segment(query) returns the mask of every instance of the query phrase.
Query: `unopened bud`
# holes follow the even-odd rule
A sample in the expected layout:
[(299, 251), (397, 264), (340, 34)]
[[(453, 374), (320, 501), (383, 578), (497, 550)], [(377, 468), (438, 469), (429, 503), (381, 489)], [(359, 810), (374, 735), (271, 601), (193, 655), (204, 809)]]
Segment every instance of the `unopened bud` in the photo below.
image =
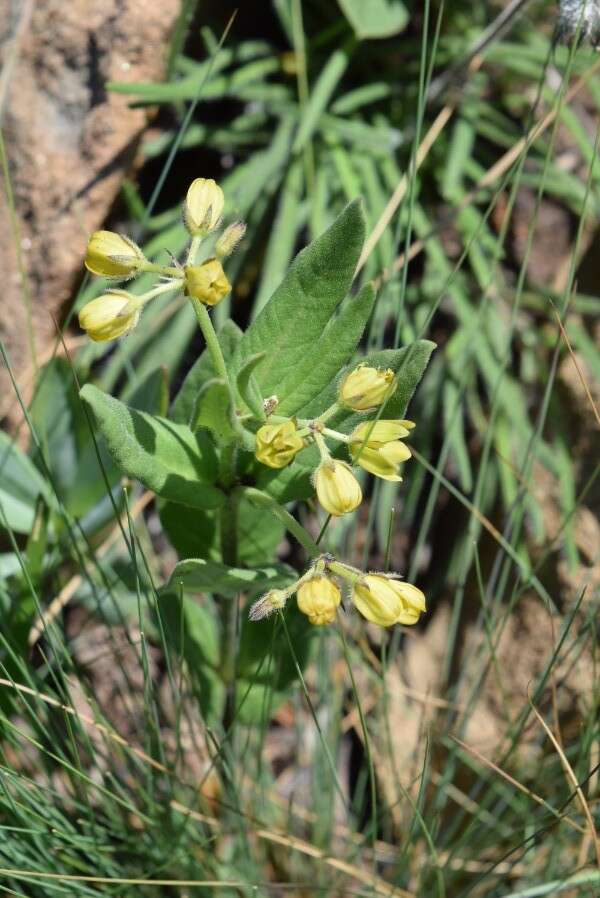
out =
[(256, 444), (255, 455), (258, 461), (274, 469), (280, 469), (290, 464), (294, 459), (297, 453), (301, 451), (305, 445), (304, 440), (298, 435), (296, 423), (291, 419), (282, 423), (276, 424), (266, 424), (260, 427), (256, 434)]
[(356, 411), (363, 411), (381, 406), (394, 392), (396, 385), (396, 379), (392, 369), (382, 370), (364, 365), (360, 365), (347, 375), (341, 383), (339, 391), (339, 401), (344, 405)]
[(195, 237), (201, 237), (205, 236), (216, 228), (220, 221), (224, 205), (224, 196), (222, 190), (213, 179), (198, 178), (193, 181), (188, 190), (184, 207), (184, 222), (189, 232)]
[(215, 245), (215, 254), (217, 258), (225, 258), (231, 254), (235, 249), (244, 236), (247, 225), (242, 221), (236, 221), (228, 226), (218, 238)]
[(200, 265), (184, 267), (185, 279), (185, 288), (186, 294), (199, 300), (204, 304), (210, 306), (215, 306), (225, 298), (232, 289), (220, 262), (216, 259), (209, 259)]
[(101, 342), (113, 340), (129, 332), (137, 325), (140, 314), (140, 306), (136, 298), (124, 291), (112, 291), (90, 301), (80, 311), (78, 317), (81, 328), (85, 330), (90, 338), (96, 342)]
[(341, 598), (341, 590), (335, 581), (326, 575), (317, 575), (303, 582), (297, 590), (297, 600), (300, 611), (308, 616), (310, 623), (321, 626), (329, 624), (334, 621)]
[(146, 260), (142, 250), (129, 238), (110, 231), (101, 230), (96, 232), (90, 237), (87, 248), (85, 260), (85, 266), (92, 273), (109, 278), (122, 279), (134, 276), (143, 266)]
[(362, 500), (362, 490), (349, 465), (341, 461), (330, 459), (322, 462), (315, 472), (315, 486), (319, 503), (329, 513), (334, 516), (341, 516), (355, 510), (360, 504)]
[(252, 621), (258, 621), (267, 617), (276, 611), (283, 609), (290, 594), (290, 590), (272, 589), (251, 606), (249, 613), (249, 619)]

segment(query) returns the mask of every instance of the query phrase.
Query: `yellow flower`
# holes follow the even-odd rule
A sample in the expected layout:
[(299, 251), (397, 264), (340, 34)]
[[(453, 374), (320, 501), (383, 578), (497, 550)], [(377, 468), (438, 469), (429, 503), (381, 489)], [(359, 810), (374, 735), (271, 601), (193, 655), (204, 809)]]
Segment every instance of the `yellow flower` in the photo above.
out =
[(230, 255), (235, 249), (244, 236), (246, 229), (246, 224), (242, 221), (236, 221), (228, 226), (219, 237), (215, 244), (215, 255), (219, 258), (224, 258)]
[(224, 196), (222, 190), (213, 179), (198, 178), (193, 181), (188, 190), (184, 207), (184, 221), (189, 232), (194, 236), (204, 236), (214, 230), (219, 225), (224, 205)]
[(411, 431), (415, 426), (413, 422), (405, 420), (390, 420), (380, 419), (379, 421), (373, 422), (364, 422), (360, 424), (355, 428), (350, 436), (352, 442), (364, 443), (365, 439), (368, 439), (366, 445), (371, 448), (380, 448), (381, 445), (408, 437)]
[(374, 423), (370, 422), (362, 423), (356, 427), (350, 436), (349, 450), (354, 462), (373, 474), (389, 481), (400, 481), (399, 470), (400, 464), (412, 456), (410, 450), (399, 438), (408, 436), (411, 430), (404, 425), (413, 423), (405, 421), (382, 420)]
[(383, 574), (366, 574), (358, 579), (353, 588), (352, 599), (359, 612), (368, 620), (383, 627), (387, 627), (397, 623), (409, 625), (416, 623), (421, 613), (426, 610), (425, 597), (421, 590), (411, 584), (396, 580)]
[(134, 276), (140, 269), (146, 260), (144, 254), (138, 246), (128, 238), (113, 232), (101, 230), (96, 232), (90, 237), (87, 248), (85, 260), (85, 266), (92, 273), (109, 278), (121, 279)]
[(310, 623), (316, 625), (326, 625), (332, 623), (335, 618), (338, 607), (341, 601), (341, 591), (335, 581), (324, 575), (316, 575), (301, 584), (297, 592), (297, 600), (300, 611), (308, 616)]
[(340, 516), (353, 511), (359, 506), (362, 500), (362, 490), (349, 465), (341, 461), (330, 459), (322, 462), (317, 469), (315, 475), (315, 484), (318, 500), (326, 511), (335, 516)]
[(258, 461), (272, 468), (279, 469), (284, 467), (291, 463), (298, 452), (304, 448), (304, 440), (298, 435), (296, 424), (292, 419), (280, 424), (267, 424), (260, 427), (256, 435), (256, 445), (255, 454)]
[(137, 325), (140, 314), (140, 307), (135, 297), (123, 291), (114, 291), (96, 298), (87, 303), (81, 310), (78, 317), (81, 328), (87, 331), (89, 337), (94, 341), (99, 342), (113, 340), (132, 330)]
[(184, 267), (185, 279), (186, 294), (200, 300), (204, 305), (215, 306), (231, 291), (231, 286), (219, 261), (213, 258), (206, 261), (200, 265), (194, 266), (188, 266)]
[(396, 379), (392, 370), (388, 369), (383, 371), (369, 366), (360, 365), (347, 375), (341, 383), (339, 391), (339, 401), (344, 405), (356, 411), (364, 411), (380, 406), (389, 398), (396, 388)]

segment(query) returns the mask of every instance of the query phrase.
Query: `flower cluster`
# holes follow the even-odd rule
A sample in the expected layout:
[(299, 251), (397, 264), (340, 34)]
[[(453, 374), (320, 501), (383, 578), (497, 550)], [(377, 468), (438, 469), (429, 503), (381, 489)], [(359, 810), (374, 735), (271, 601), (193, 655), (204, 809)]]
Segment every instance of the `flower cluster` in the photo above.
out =
[(417, 587), (400, 579), (396, 574), (373, 572), (366, 574), (325, 554), (317, 559), (305, 575), (287, 589), (271, 590), (251, 607), (250, 616), (252, 620), (259, 620), (284, 607), (288, 599), (295, 593), (299, 610), (307, 616), (311, 624), (319, 626), (330, 624), (335, 620), (342, 598), (342, 588), (339, 581), (346, 584), (353, 605), (365, 619), (379, 626), (388, 627), (395, 624), (414, 625), (426, 608), (425, 596)]
[(346, 444), (350, 460), (374, 475), (389, 481), (401, 481), (400, 465), (412, 456), (404, 441), (415, 425), (412, 421), (383, 419), (362, 422), (348, 435), (328, 428), (325, 423), (342, 408), (360, 412), (374, 411), (390, 398), (396, 387), (396, 377), (390, 369), (382, 370), (360, 364), (344, 378), (339, 387), (337, 401), (319, 417), (313, 420), (270, 416), (268, 422), (257, 431), (255, 455), (259, 462), (273, 468), (282, 468), (290, 464), (301, 450), (313, 442), (319, 450), (321, 460), (314, 474), (314, 483), (319, 503), (331, 515), (340, 516), (354, 511), (362, 501), (361, 487), (348, 462), (332, 457), (326, 438)]
[(135, 295), (119, 289), (110, 290), (86, 304), (79, 313), (79, 323), (92, 340), (101, 342), (113, 340), (130, 332), (138, 323), (142, 309), (149, 300), (162, 293), (174, 290), (183, 290), (188, 297), (206, 306), (214, 306), (223, 300), (232, 289), (222, 266), (222, 261), (233, 252), (245, 232), (245, 224), (239, 221), (231, 224), (219, 235), (214, 244), (214, 255), (197, 264), (196, 259), (202, 240), (220, 227), (224, 205), (223, 191), (212, 179), (196, 178), (189, 187), (183, 209), (183, 219), (192, 239), (185, 266), (176, 262), (171, 268), (150, 262), (139, 247), (128, 237), (104, 230), (93, 233), (88, 243), (85, 264), (91, 273), (116, 281), (131, 279), (143, 273), (154, 273), (160, 276), (160, 284), (144, 294)]

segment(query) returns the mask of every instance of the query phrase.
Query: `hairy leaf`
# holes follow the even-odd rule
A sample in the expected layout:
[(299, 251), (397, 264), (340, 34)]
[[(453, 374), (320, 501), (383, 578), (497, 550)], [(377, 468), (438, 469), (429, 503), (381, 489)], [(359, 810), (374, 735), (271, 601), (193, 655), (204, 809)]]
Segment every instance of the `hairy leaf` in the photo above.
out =
[(355, 201), (346, 208), (329, 229), (296, 257), (283, 281), (264, 308), (246, 332), (235, 351), (233, 365), (235, 371), (239, 372), (250, 357), (264, 351), (268, 354), (255, 370), (254, 375), (263, 396), (275, 394), (281, 399), (294, 392), (305, 375), (305, 360), (319, 358), (317, 345), (334, 312), (347, 293), (352, 281), (365, 236), (365, 224), (360, 201)]
[(122, 472), (141, 481), (144, 485), (163, 498), (193, 507), (206, 508), (218, 507), (224, 500), (224, 494), (212, 485), (217, 475), (216, 455), (208, 437), (202, 433), (194, 434), (189, 427), (132, 409), (88, 383), (81, 391), (81, 397), (90, 407), (97, 427), (105, 441), (111, 456)]
[(165, 588), (167, 590), (181, 589), (193, 592), (212, 592), (227, 595), (234, 595), (241, 591), (249, 591), (264, 590), (289, 584), (297, 576), (291, 567), (283, 564), (276, 564), (250, 569), (229, 566), (209, 560), (193, 558), (178, 562)]

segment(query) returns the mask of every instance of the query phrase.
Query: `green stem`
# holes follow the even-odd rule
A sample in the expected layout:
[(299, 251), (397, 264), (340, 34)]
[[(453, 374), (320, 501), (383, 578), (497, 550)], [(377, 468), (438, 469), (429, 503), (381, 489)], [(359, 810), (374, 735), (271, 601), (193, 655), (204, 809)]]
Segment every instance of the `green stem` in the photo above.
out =
[(322, 432), (325, 436), (329, 436), (339, 441), (346, 443), (350, 443), (351, 441), (349, 436), (347, 435), (329, 428), (324, 428)]
[(331, 455), (323, 437), (321, 434), (315, 431), (313, 435), (314, 435), (314, 439), (318, 449), (321, 457), (321, 461), (326, 463), (331, 461)]
[(166, 284), (162, 284), (153, 288), (145, 293), (138, 296), (137, 299), (145, 304), (147, 302), (159, 295), (174, 290), (181, 290), (183, 286), (183, 282), (182, 278), (177, 280), (173, 280)]
[(169, 277), (181, 279), (183, 274), (181, 268), (171, 267), (167, 267), (147, 261), (141, 266), (140, 271), (145, 272), (158, 273), (167, 277)]
[(201, 301), (194, 297), (189, 297), (197, 319), (198, 324), (205, 340), (216, 373), (218, 377), (223, 378), (229, 385), (229, 378), (225, 361), (218, 338), (206, 307)]
[(237, 416), (236, 409), (236, 396), (232, 385), (218, 338), (206, 306), (193, 296), (189, 298), (195, 313), (198, 324), (203, 335), (217, 376), (225, 381), (228, 389), (232, 414), (232, 422), (240, 443), (244, 444), (246, 434)]
[[(239, 610), (239, 597), (226, 597), (220, 596), (221, 632), (221, 676), (226, 688), (226, 695), (223, 716), (223, 726), (226, 733), (231, 729), (235, 716), (236, 692), (236, 665)], [(220, 533), (222, 562), (228, 566), (235, 566), (237, 562), (237, 534), (238, 498), (234, 490), (229, 496), (220, 513)]]
[(336, 401), (317, 418), (315, 419), (318, 423), (323, 424), (337, 413), (340, 407)]
[(306, 551), (310, 557), (314, 558), (322, 555), (322, 550), (303, 526), (282, 506), (273, 498), (259, 489), (252, 487), (239, 487), (237, 492), (257, 507), (263, 508), (269, 511), (283, 523), (289, 533), (293, 535), (298, 542)]
[(186, 265), (194, 265), (198, 251), (201, 244), (202, 237), (193, 237), (189, 247), (186, 261)]

